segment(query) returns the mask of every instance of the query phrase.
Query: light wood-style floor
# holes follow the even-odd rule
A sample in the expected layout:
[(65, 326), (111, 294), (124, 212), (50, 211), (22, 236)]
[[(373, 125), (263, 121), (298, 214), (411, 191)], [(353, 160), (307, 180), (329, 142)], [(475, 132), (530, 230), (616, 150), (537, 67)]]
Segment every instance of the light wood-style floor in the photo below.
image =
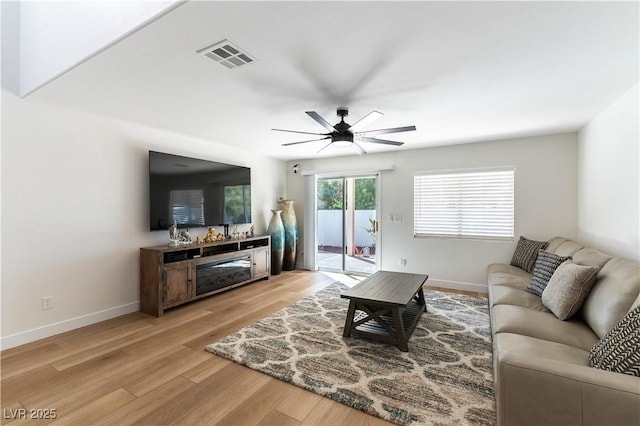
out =
[[(205, 352), (205, 346), (290, 304), (330, 284), (333, 280), (320, 272), (293, 271), (172, 309), (159, 319), (137, 312), (1, 352), (1, 392), (2, 424), (137, 425), (167, 424), (254, 425), (389, 425), (385, 421)], [(55, 419), (43, 419), (48, 413), (50, 418), (55, 410)]]

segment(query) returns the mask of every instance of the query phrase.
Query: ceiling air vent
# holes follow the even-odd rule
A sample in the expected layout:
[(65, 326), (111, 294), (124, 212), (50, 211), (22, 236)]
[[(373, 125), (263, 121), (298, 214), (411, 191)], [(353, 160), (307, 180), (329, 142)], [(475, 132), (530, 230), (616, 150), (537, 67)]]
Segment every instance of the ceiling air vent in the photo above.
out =
[(226, 39), (206, 48), (204, 48), (196, 52), (219, 63), (230, 69), (234, 69), (254, 62), (257, 60), (247, 53), (243, 51), (237, 46)]

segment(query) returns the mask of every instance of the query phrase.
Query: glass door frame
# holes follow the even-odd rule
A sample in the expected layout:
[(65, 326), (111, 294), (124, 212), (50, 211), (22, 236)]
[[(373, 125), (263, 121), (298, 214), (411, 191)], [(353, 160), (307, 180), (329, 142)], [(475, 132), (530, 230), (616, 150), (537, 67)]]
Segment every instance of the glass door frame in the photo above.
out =
[[(380, 234), (379, 229), (380, 203), (381, 173), (370, 172), (323, 174), (316, 175), (315, 196), (316, 200), (314, 213), (316, 229), (315, 235), (317, 240), (319, 224), (318, 193), (319, 181), (329, 179), (342, 179), (342, 185), (341, 234), (342, 244), (340, 258), (340, 268), (338, 269), (321, 265), (319, 245), (320, 241), (315, 241), (315, 262), (317, 269), (329, 271), (353, 274), (369, 274), (378, 270), (380, 263)], [(355, 181), (359, 178), (375, 178), (375, 215), (370, 227), (373, 240), (367, 251), (363, 246), (357, 250), (356, 241), (355, 206)], [(361, 270), (350, 270), (347, 261), (349, 256), (364, 262), (370, 257), (370, 246), (374, 248), (374, 262), (370, 271), (366, 267)], [(365, 251), (355, 255), (358, 250)]]

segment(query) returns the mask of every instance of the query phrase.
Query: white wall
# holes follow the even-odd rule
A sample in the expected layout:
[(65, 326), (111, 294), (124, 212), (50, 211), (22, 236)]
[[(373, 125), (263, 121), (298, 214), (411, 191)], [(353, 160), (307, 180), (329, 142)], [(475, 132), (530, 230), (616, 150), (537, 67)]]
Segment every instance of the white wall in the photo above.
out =
[(20, 81), (20, 95), (23, 96), (74, 67), (88, 58), (118, 41), (180, 4), (175, 1), (127, 1), (123, 2), (87, 1), (74, 1), (68, 2), (54, 1), (21, 1), (19, 5)]
[(640, 177), (639, 86), (637, 83), (579, 131), (579, 237), (582, 242), (595, 246), (608, 253), (640, 260)]
[[(489, 263), (510, 261), (516, 242), (495, 242), (465, 239), (413, 238), (413, 173), (419, 171), (509, 166), (515, 166), (515, 237), (522, 235), (535, 239), (546, 240), (558, 235), (577, 238), (577, 135), (573, 133), (511, 140), (449, 146), (352, 157), (292, 161), (288, 163), (287, 197), (301, 201), (295, 204), (302, 238), (304, 223), (303, 207), (304, 189), (302, 173), (306, 171), (326, 171), (364, 169), (375, 169), (381, 165), (394, 164), (395, 170), (381, 172), (381, 206), (379, 243), (382, 269), (429, 274), (431, 283), (456, 288), (481, 290), (486, 288), (486, 268)], [(388, 222), (389, 214), (402, 215), (402, 222)], [(301, 173), (293, 174), (292, 165), (300, 163)], [(399, 265), (399, 258), (407, 259), (406, 268)]]
[[(139, 247), (164, 244), (168, 237), (166, 232), (148, 232), (148, 149), (232, 163), (251, 167), (253, 176), (253, 215), (256, 232), (264, 233), (277, 197), (285, 193), (285, 162), (256, 156), (252, 153), (202, 140), (195, 139), (18, 98), (2, 90), (2, 347), (6, 348), (138, 309), (139, 297)], [(42, 296), (54, 296), (52, 310), (41, 311)]]

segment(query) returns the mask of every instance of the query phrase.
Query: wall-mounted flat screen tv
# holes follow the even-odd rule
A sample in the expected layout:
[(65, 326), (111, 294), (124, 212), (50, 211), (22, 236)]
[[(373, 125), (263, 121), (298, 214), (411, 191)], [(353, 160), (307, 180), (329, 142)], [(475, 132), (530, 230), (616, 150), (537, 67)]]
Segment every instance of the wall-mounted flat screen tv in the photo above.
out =
[(247, 167), (157, 152), (149, 151), (150, 230), (166, 230), (175, 221), (180, 228), (218, 226), (226, 224), (244, 224), (251, 223), (251, 170)]

